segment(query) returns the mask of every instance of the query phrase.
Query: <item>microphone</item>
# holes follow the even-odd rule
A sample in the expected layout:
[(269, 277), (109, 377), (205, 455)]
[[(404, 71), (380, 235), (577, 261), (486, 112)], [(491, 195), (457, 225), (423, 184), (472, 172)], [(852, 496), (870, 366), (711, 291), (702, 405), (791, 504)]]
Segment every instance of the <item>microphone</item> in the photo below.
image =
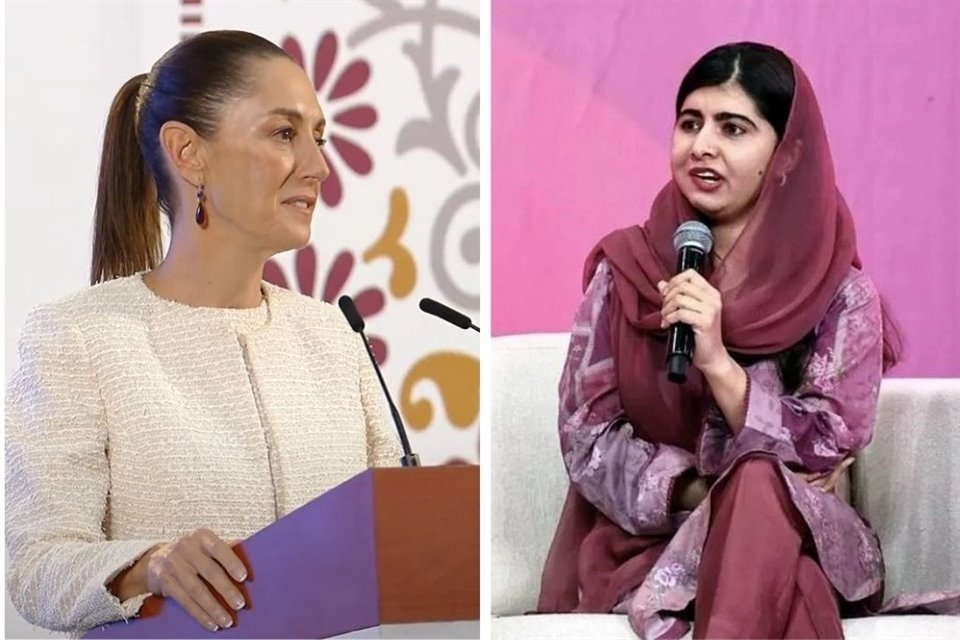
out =
[(479, 333), (480, 329), (474, 325), (469, 317), (445, 305), (430, 298), (424, 298), (420, 300), (419, 307), (422, 311), (442, 319), (462, 329), (473, 329)]
[[(678, 274), (689, 269), (702, 273), (706, 256), (712, 249), (713, 241), (710, 229), (704, 224), (698, 221), (689, 221), (680, 225), (676, 230), (673, 237), (673, 244), (678, 253), (677, 270)], [(667, 376), (670, 381), (679, 384), (685, 382), (687, 368), (692, 360), (694, 345), (694, 337), (692, 329), (688, 324), (678, 322), (669, 327), (667, 339)]]
[(411, 451), (405, 428), (383, 378), (380, 369), (364, 332), (365, 324), (363, 319), (357, 310), (353, 301), (349, 296), (344, 295), (339, 298), (338, 303), (352, 330), (360, 335), (376, 374), (384, 394), (388, 402), (392, 417), (398, 432), (404, 454), (400, 461), (403, 467), (421, 467), (418, 455)]

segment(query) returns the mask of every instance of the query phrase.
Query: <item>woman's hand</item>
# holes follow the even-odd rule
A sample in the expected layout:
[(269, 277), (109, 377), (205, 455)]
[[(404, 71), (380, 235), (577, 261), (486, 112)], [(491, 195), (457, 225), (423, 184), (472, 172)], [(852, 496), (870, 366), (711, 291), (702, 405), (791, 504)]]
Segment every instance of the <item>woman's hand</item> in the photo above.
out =
[(678, 477), (674, 484), (671, 505), (671, 511), (693, 511), (707, 498), (711, 484), (704, 478), (693, 472), (688, 472)]
[(706, 373), (727, 363), (729, 356), (723, 343), (721, 327), (721, 317), (722, 305), (720, 293), (694, 270), (690, 269), (675, 276), (668, 282), (660, 281), (657, 286), (662, 297), (662, 316), (661, 327), (666, 328), (678, 322), (686, 323), (692, 328), (695, 338), (695, 345), (692, 362), (694, 366)]
[(203, 626), (212, 631), (229, 627), (234, 623), (231, 614), (223, 608), (214, 596), (214, 592), (220, 595), (227, 604), (237, 610), (244, 606), (243, 596), (233, 581), (241, 582), (246, 579), (246, 570), (242, 562), (229, 545), (208, 529), (200, 529), (182, 537), (177, 541), (159, 546), (149, 554), (146, 567), (146, 587), (149, 592), (174, 599)]
[(848, 456), (841, 461), (832, 471), (828, 471), (816, 473), (798, 473), (797, 475), (814, 487), (826, 492), (834, 492), (842, 475), (854, 462), (854, 458)]

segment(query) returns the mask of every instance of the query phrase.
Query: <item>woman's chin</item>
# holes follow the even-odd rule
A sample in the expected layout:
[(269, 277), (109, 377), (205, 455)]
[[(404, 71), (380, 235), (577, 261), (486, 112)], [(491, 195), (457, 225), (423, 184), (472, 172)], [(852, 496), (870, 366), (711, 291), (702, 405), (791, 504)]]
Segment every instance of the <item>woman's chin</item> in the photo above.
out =
[(311, 236), (311, 231), (308, 226), (305, 231), (297, 235), (297, 236), (294, 240), (295, 246), (291, 248), (300, 249), (304, 247), (309, 243)]
[(723, 204), (718, 202), (712, 198), (706, 197), (702, 194), (698, 193), (692, 194), (684, 194), (684, 195), (692, 207), (709, 219), (716, 221), (720, 219), (724, 210)]
[(311, 237), (311, 230), (310, 226), (306, 225), (305, 226), (296, 228), (288, 228), (281, 238), (277, 238), (276, 247), (276, 253), (281, 253), (287, 251), (303, 249), (309, 242)]

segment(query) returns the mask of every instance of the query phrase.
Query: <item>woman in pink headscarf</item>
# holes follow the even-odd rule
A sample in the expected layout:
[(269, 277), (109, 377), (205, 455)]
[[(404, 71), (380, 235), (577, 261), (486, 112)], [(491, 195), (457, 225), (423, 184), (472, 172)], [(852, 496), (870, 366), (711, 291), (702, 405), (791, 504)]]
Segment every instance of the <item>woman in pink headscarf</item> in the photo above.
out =
[[(839, 475), (871, 438), (882, 373), (898, 360), (898, 342), (874, 285), (860, 266), (852, 217), (837, 187), (822, 119), (811, 85), (801, 69), (780, 51), (762, 44), (740, 43), (715, 48), (697, 62), (682, 81), (677, 99), (671, 158), (672, 180), (657, 196), (646, 224), (613, 232), (599, 242), (585, 264), (585, 297), (578, 311), (560, 387), (560, 440), (571, 486), (545, 568), (538, 611), (625, 612), (641, 638), (682, 637), (693, 619), (695, 638), (841, 638), (840, 609), (876, 609), (882, 594), (884, 564), (876, 535), (858, 513), (832, 491)], [(695, 219), (708, 225), (715, 240), (702, 276), (691, 270), (672, 276), (677, 254), (671, 240), (678, 225)], [(691, 370), (682, 386), (666, 380), (666, 328), (679, 322), (691, 325), (696, 340)]]

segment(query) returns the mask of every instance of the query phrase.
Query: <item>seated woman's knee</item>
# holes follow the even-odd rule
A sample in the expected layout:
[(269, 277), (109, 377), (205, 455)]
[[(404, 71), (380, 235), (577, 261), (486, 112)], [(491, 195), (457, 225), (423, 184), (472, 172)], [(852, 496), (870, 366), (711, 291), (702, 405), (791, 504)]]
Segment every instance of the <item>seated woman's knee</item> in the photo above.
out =
[(752, 455), (744, 458), (739, 461), (730, 473), (730, 478), (751, 479), (764, 479), (779, 478), (778, 463), (777, 459), (771, 456), (765, 455)]

